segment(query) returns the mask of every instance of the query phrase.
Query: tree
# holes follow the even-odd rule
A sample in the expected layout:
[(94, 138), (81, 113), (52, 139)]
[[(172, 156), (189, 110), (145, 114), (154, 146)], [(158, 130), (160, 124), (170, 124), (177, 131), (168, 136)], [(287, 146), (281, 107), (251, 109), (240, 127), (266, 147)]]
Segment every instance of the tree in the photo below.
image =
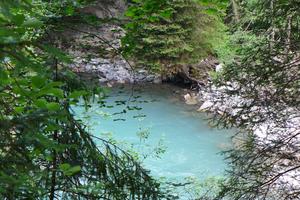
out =
[[(150, 177), (148, 171), (144, 170), (136, 160), (113, 144), (100, 138), (96, 138), (87, 131), (83, 122), (76, 120), (70, 106), (77, 104), (82, 98), (88, 108), (88, 102), (94, 98), (94, 94), (98, 94), (103, 98), (103, 91), (94, 84), (86, 84), (67, 68), (72, 59), (58, 48), (42, 40), (54, 22), (66, 15), (73, 15), (77, 7), (83, 5), (84, 1), (41, 1), (2, 0), (0, 4), (0, 153), (0, 199), (55, 199), (59, 198), (64, 199), (160, 199), (159, 183)], [(95, 140), (101, 141), (102, 146), (96, 147)]]
[[(220, 118), (225, 126), (236, 126), (242, 130), (244, 141), (231, 151), (227, 152), (230, 164), (229, 179), (224, 185), (223, 191), (220, 196), (232, 199), (298, 199), (300, 195), (300, 186), (299, 137), (300, 131), (299, 122), (300, 116), (299, 112), (300, 106), (299, 98), (300, 92), (299, 32), (299, 15), (300, 7), (298, 1), (285, 1), (273, 0), (271, 1), (239, 1), (241, 18), (237, 28), (235, 42), (237, 53), (233, 62), (227, 64), (218, 83), (225, 87), (225, 93), (222, 98), (215, 99), (215, 103), (226, 106), (226, 99), (234, 98), (240, 100), (236, 102), (231, 102), (229, 110), (234, 110), (235, 114), (225, 111)], [(225, 84), (230, 81), (231, 85)]]
[(183, 66), (189, 64), (196, 63), (209, 55), (215, 54), (214, 48), (222, 39), (225, 27), (220, 19), (224, 9), (227, 5), (226, 1), (212, 1), (174, 0), (148, 0), (144, 1), (134, 1), (137, 2), (128, 8), (127, 15), (131, 21), (126, 25), (127, 34), (123, 40), (124, 54), (134, 59), (138, 65), (143, 65), (154, 71), (162, 73), (163, 75), (172, 77), (183, 70)]

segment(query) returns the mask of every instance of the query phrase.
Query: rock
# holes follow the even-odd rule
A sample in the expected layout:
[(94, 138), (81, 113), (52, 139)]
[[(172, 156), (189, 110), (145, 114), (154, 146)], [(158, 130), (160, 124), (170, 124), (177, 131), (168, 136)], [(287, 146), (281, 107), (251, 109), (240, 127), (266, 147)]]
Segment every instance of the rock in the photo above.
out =
[[(67, 42), (69, 44), (66, 50), (69, 54), (75, 57), (74, 64), (70, 64), (70, 68), (75, 72), (81, 73), (92, 74), (96, 75), (100, 83), (112, 82), (117, 83), (134, 83), (132, 82), (141, 83), (147, 82), (156, 83), (161, 83), (161, 77), (157, 74), (151, 73), (145, 68), (137, 67), (137, 71), (133, 70), (129, 63), (120, 55), (114, 50), (121, 47), (121, 37), (126, 33), (120, 26), (112, 24), (103, 24), (92, 28), (84, 25), (76, 28), (80, 31), (78, 32), (66, 29), (63, 33), (56, 33), (58, 34), (62, 34), (67, 38), (69, 38)], [(112, 0), (102, 0), (106, 7), (107, 6), (112, 9), (120, 3), (126, 1), (122, 0), (110, 1)], [(103, 42), (95, 37), (87, 37), (86, 33), (81, 33), (80, 30), (86, 31), (96, 35), (100, 38), (102, 38), (110, 43), (110, 45), (103, 44)], [(98, 3), (95, 7), (95, 11), (96, 13), (98, 8)], [(101, 16), (106, 13), (98, 13)], [(101, 49), (101, 54), (99, 54), (99, 49)], [(86, 46), (91, 48), (82, 48)], [(111, 45), (115, 47), (111, 49)]]
[(112, 86), (113, 88), (113, 83), (107, 83), (107, 87), (111, 88)]
[(140, 74), (147, 74), (149, 72), (147, 70), (143, 69), (142, 69), (137, 72)]
[(101, 59), (99, 58), (93, 58), (95, 59), (91, 59), (90, 62), (91, 64), (95, 64), (96, 65), (100, 63), (101, 61)]
[(99, 83), (103, 83), (107, 82), (107, 79), (105, 78), (100, 78), (99, 81)]
[(158, 84), (162, 83), (162, 80), (160, 76), (156, 76), (153, 81), (153, 83)]
[(125, 84), (125, 80), (118, 80), (117, 83), (121, 84)]
[(155, 78), (155, 75), (149, 75), (146, 77), (146, 81), (149, 82), (153, 82)]
[(99, 63), (104, 64), (109, 64), (110, 63), (109, 59), (101, 59)]
[(84, 13), (96, 16), (99, 18), (103, 19), (108, 18), (115, 18), (119, 16), (122, 16), (127, 8), (126, 1), (122, 0), (100, 0), (102, 1), (97, 1), (93, 4), (90, 6), (85, 7), (79, 10), (83, 13)]
[(173, 93), (176, 94), (180, 94), (181, 91), (179, 90), (173, 90)]
[(145, 78), (146, 78), (144, 75), (140, 74), (136, 74), (135, 73), (134, 78), (137, 82), (145, 82)]
[(93, 65), (89, 64), (85, 64), (87, 65), (84, 65), (84, 67), (87, 71), (91, 71), (93, 69)]
[(213, 102), (209, 101), (205, 101), (197, 111), (201, 112), (209, 110), (214, 104)]
[(223, 65), (222, 64), (218, 64), (216, 67), (215, 71), (217, 72), (221, 72), (223, 69)]
[(197, 96), (196, 96), (192, 94), (193, 95), (187, 94), (185, 96), (184, 94), (185, 103), (189, 105), (194, 105), (198, 104)]

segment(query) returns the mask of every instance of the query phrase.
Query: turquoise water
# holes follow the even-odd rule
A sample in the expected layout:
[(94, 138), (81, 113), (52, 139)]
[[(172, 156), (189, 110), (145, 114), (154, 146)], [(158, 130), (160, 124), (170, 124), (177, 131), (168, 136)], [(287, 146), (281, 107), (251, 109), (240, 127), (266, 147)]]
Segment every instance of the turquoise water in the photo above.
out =
[(223, 157), (220, 153), (231, 145), (230, 139), (231, 131), (225, 130), (219, 130), (209, 127), (206, 114), (197, 112), (194, 106), (185, 105), (177, 91), (181, 91), (177, 87), (166, 85), (158, 85), (156, 86), (144, 86), (143, 89), (135, 87), (133, 90), (131, 87), (117, 88), (111, 89), (109, 95), (105, 100), (105, 106), (98, 102), (93, 103), (91, 108), (87, 111), (80, 107), (75, 107), (75, 112), (89, 124), (93, 134), (99, 136), (117, 140), (122, 148), (130, 149), (138, 154), (144, 166), (151, 171), (154, 176), (167, 177), (168, 179), (181, 180), (187, 177), (196, 177), (202, 179), (211, 176), (219, 176), (223, 174), (226, 164)]

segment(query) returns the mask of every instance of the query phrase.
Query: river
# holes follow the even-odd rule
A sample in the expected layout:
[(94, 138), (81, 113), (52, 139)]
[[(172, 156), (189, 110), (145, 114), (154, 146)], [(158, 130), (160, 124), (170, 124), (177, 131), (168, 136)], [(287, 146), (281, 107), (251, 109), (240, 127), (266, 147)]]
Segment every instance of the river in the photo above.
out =
[(76, 107), (77, 116), (89, 124), (92, 134), (112, 140), (116, 140), (121, 147), (130, 151), (140, 159), (144, 167), (150, 170), (152, 175), (156, 177), (164, 177), (169, 180), (176, 181), (184, 181), (188, 177), (193, 177), (202, 180), (209, 177), (223, 176), (226, 165), (224, 157), (220, 152), (227, 149), (231, 146), (231, 140), (232, 130), (220, 130), (209, 126), (208, 116), (206, 114), (197, 112), (195, 106), (186, 105), (181, 98), (182, 89), (175, 86), (167, 85), (147, 85), (143, 86), (120, 86), (112, 89), (111, 88), (106, 99), (96, 101), (91, 104), (91, 108), (86, 112), (82, 106)]

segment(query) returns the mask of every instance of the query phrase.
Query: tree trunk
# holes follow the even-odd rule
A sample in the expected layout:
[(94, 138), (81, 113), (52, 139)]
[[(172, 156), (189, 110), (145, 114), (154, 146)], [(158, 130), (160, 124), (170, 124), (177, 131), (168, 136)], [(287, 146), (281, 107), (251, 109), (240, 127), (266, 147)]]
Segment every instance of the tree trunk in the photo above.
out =
[(240, 21), (239, 4), (238, 6), (237, 0), (231, 0), (232, 7), (234, 19), (234, 22), (237, 23)]

